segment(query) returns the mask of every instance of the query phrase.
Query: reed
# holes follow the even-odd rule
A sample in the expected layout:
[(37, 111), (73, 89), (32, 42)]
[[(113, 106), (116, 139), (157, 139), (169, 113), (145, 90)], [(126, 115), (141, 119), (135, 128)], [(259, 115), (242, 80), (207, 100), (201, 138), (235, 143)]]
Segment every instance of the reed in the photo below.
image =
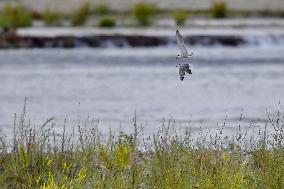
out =
[(54, 126), (58, 127), (53, 118), (47, 119), (41, 126), (35, 127), (27, 117), (25, 107), (20, 116), (15, 118), (13, 138), (9, 141), (4, 133), (0, 130), (0, 183), (3, 188), (39, 188), (43, 189), (56, 188), (284, 188), (284, 117), (279, 113), (273, 118), (268, 116), (266, 127), (259, 130), (257, 136), (248, 137), (246, 130), (238, 129), (233, 136), (226, 136), (223, 131), (226, 123), (213, 134), (208, 133), (201, 129), (197, 137), (193, 135), (189, 128), (183, 133), (179, 133), (175, 128), (175, 121), (163, 122), (159, 131), (151, 136), (145, 137), (140, 127), (138, 127), (136, 116), (133, 123), (135, 131), (131, 134), (126, 134), (122, 132), (115, 136), (111, 134), (108, 138), (101, 135), (95, 122), (88, 120), (82, 126), (81, 122), (72, 130), (67, 130), (69, 120), (65, 119), (60, 133), (56, 132)]
[(62, 17), (61, 14), (53, 11), (50, 8), (46, 8), (44, 12), (43, 13), (42, 17), (45, 24), (45, 25), (50, 26), (60, 26), (61, 18)]
[(75, 11), (72, 16), (71, 20), (71, 24), (74, 26), (81, 26), (85, 24), (89, 15), (90, 8), (88, 3), (85, 3), (82, 5), (76, 10)]
[(155, 6), (151, 4), (145, 3), (138, 3), (134, 5), (133, 13), (135, 18), (140, 26), (148, 26), (152, 23), (151, 20), (156, 11)]
[(228, 10), (227, 9), (227, 4), (225, 2), (217, 1), (218, 2), (214, 2), (212, 6), (211, 13), (212, 11), (212, 15), (214, 18), (218, 18), (218, 19), (227, 17)]
[(188, 17), (188, 15), (187, 11), (178, 9), (179, 10), (176, 10), (172, 11), (172, 17), (173, 17), (175, 21), (177, 26), (183, 26), (185, 24)]
[(19, 27), (27, 27), (32, 25), (32, 17), (30, 12), (22, 6), (23, 5), (18, 4), (14, 6), (8, 4), (3, 8), (2, 13), (1, 15), (0, 13), (0, 27), (18, 28)]

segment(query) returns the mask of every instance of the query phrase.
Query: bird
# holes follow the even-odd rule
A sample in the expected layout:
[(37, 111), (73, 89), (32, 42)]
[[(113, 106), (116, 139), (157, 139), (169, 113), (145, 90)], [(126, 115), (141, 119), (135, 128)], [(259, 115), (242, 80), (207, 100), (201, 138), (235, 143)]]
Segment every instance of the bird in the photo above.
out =
[(185, 46), (184, 41), (179, 31), (180, 30), (176, 30), (176, 32), (177, 44), (181, 51), (181, 54), (178, 54), (176, 58), (176, 59), (185, 58), (191, 58), (193, 54), (194, 53), (189, 54)]
[(189, 69), (190, 65), (188, 64), (178, 64), (176, 67), (180, 68), (179, 69), (180, 80), (183, 81), (184, 79), (184, 77), (186, 73), (185, 72), (189, 73), (187, 74), (192, 74), (190, 67)]

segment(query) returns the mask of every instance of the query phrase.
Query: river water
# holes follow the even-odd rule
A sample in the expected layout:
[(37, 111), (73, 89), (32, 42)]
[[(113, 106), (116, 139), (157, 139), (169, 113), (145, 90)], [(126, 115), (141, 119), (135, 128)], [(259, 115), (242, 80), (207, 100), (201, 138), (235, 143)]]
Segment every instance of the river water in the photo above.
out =
[(242, 114), (243, 120), (248, 121), (263, 122), (267, 117), (267, 112), (272, 114), (284, 106), (278, 103), (284, 100), (284, 46), (258, 46), (229, 48), (220, 46), (208, 47), (194, 47), (190, 49), (196, 54), (189, 62), (193, 65), (192, 75), (186, 75), (184, 82), (179, 81), (178, 71), (175, 66), (179, 62), (175, 58), (177, 52), (175, 47), (139, 48), (100, 48), (50, 49), (0, 50), (0, 128), (9, 133), (12, 129), (14, 113), (19, 114), (23, 108), (25, 96), (27, 100), (27, 113), (32, 125), (40, 125), (48, 118), (53, 117), (59, 124), (64, 122), (66, 116), (69, 124), (74, 126), (80, 120), (85, 120), (88, 116), (92, 119), (101, 121), (101, 126), (107, 130), (110, 127), (121, 127), (125, 130), (132, 128), (131, 124), (135, 111), (139, 123), (146, 125), (149, 133), (155, 126), (160, 125), (162, 119), (172, 119), (182, 123), (191, 123), (197, 126), (215, 127), (218, 122), (222, 123), (225, 119), (234, 126)]

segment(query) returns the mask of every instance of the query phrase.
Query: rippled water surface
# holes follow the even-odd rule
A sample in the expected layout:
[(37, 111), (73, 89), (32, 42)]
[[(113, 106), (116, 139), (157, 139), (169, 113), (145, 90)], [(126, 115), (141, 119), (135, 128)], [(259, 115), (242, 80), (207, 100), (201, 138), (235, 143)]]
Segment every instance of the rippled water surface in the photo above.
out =
[(176, 51), (175, 47), (170, 47), (127, 49), (90, 49), (86, 48), (76, 49), (8, 50), (0, 51), (0, 126), (4, 129), (11, 129), (14, 113), (19, 113), (23, 107), (25, 97), (28, 97), (27, 112), (34, 125), (44, 122), (46, 118), (53, 117), (62, 123), (67, 114), (69, 122), (77, 122), (79, 117), (83, 118), (90, 117), (104, 122), (108, 125), (120, 125), (127, 127), (131, 121), (135, 111), (139, 121), (150, 125), (164, 118), (180, 121), (190, 121), (198, 123), (204, 121), (210, 121), (214, 127), (216, 122), (221, 122), (227, 115), (227, 120), (234, 122), (243, 114), (248, 120), (262, 120), (266, 118), (266, 112), (274, 112), (279, 108), (278, 102), (284, 100), (284, 47), (250, 47), (234, 48), (216, 47), (212, 48), (196, 47), (192, 49), (195, 53), (194, 58), (191, 60), (193, 75), (187, 75), (183, 82), (179, 81), (175, 57)]

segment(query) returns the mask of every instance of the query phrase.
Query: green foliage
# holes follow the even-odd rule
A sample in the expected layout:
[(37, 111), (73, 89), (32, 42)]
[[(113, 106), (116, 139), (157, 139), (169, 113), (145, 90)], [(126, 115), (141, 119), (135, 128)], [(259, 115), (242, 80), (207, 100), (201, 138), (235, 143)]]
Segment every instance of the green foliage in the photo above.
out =
[(136, 3), (138, 4), (134, 5), (134, 11), (133, 9), (134, 16), (138, 22), (139, 25), (142, 26), (147, 26), (151, 24), (151, 19), (152, 17), (155, 13), (155, 8), (152, 4), (142, 3)]
[[(15, 126), (11, 149), (7, 150), (0, 150), (0, 184), (2, 188), (35, 188), (46, 189), (89, 188), (177, 188), (181, 189), (206, 188), (284, 188), (284, 116), (279, 114), (273, 119), (269, 118), (267, 122), (270, 127), (275, 129), (269, 134), (264, 127), (257, 136), (247, 140), (245, 131), (240, 129), (230, 138), (223, 134), (223, 128), (217, 131), (218, 134), (211, 135), (206, 131), (200, 131), (198, 136), (192, 137), (190, 130), (180, 134), (175, 129), (175, 125), (171, 122), (163, 125), (159, 132), (155, 133), (153, 137), (139, 138), (137, 131), (136, 121), (134, 120), (135, 134), (127, 134), (121, 133), (117, 136), (110, 136), (106, 141), (102, 143), (101, 136), (97, 130), (88, 126), (80, 126), (69, 135), (64, 130), (59, 134), (52, 128), (55, 124), (53, 119), (49, 119), (39, 126), (35, 128), (26, 117), (25, 108), (19, 119), (14, 122), (19, 124)], [(0, 131), (0, 147), (6, 146), (3, 133)]]
[(172, 13), (172, 15), (176, 23), (176, 25), (181, 26), (183, 26), (185, 23), (188, 17), (188, 15), (187, 11), (183, 10), (174, 10)]
[(108, 5), (104, 4), (98, 4), (100, 5), (96, 5), (94, 8), (94, 13), (97, 14), (103, 15), (104, 14), (108, 14), (112, 11), (111, 10)]
[(111, 17), (104, 17), (100, 19), (99, 24), (100, 27), (114, 27), (116, 25), (115, 20)]
[(45, 25), (49, 26), (53, 26), (61, 24), (60, 23), (60, 15), (58, 13), (54, 12), (48, 8), (43, 12), (43, 20), (45, 24)]
[(72, 16), (71, 24), (74, 26), (79, 26), (84, 25), (88, 17), (89, 13), (89, 5), (88, 3), (84, 3), (83, 5), (76, 10), (75, 11)]
[(32, 23), (32, 17), (29, 11), (19, 4), (14, 6), (8, 4), (3, 8), (2, 13), (1, 15), (0, 13), (0, 27), (9, 27), (14, 28), (23, 27), (27, 27), (31, 25)]
[(214, 2), (213, 5), (211, 12), (212, 10), (212, 16), (215, 18), (225, 18), (227, 15), (227, 6), (225, 2)]

